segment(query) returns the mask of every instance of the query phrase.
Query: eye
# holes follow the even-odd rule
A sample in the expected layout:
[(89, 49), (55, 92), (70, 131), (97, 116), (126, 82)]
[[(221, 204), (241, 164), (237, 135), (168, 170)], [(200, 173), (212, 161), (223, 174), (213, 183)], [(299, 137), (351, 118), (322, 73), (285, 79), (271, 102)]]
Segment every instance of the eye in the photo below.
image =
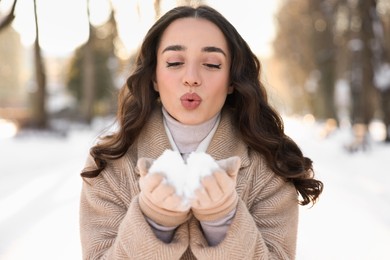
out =
[(166, 67), (176, 67), (181, 65), (185, 63), (181, 62), (166, 62)]
[(221, 68), (221, 64), (215, 64), (209, 63), (205, 63), (204, 65), (209, 68), (212, 69), (220, 69)]

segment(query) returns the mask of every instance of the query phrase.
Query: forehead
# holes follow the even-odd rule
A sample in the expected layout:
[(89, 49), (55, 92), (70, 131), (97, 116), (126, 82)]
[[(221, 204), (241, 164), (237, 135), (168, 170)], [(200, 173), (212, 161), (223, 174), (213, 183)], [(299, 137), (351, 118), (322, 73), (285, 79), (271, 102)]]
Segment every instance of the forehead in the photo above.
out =
[(203, 18), (181, 18), (172, 22), (166, 29), (163, 33), (160, 41), (159, 48), (159, 52), (167, 46), (172, 45), (182, 45), (188, 48), (202, 48), (208, 46), (212, 46), (222, 48), (228, 54), (228, 47), (226, 39), (224, 35), (220, 29), (213, 23)]

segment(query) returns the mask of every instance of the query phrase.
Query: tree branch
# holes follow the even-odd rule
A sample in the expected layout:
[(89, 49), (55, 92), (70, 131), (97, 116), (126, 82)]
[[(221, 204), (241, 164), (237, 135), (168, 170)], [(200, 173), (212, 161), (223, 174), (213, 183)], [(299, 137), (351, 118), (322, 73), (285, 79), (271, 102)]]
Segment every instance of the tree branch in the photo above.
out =
[(18, 0), (14, 0), (12, 7), (8, 15), (3, 18), (5, 19), (1, 19), (0, 22), (0, 31), (7, 27), (10, 23), (11, 24), (15, 17), (15, 15), (14, 14), (17, 1)]

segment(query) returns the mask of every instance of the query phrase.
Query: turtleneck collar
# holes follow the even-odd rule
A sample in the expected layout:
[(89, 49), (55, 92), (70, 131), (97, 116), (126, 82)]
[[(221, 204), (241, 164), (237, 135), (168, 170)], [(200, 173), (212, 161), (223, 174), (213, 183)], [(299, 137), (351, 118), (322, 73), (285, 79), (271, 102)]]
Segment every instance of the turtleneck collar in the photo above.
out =
[(180, 153), (183, 154), (188, 154), (196, 150), (200, 143), (208, 136), (210, 132), (214, 127), (221, 113), (219, 113), (209, 120), (200, 124), (196, 125), (187, 125), (183, 124), (175, 119), (168, 113), (163, 106), (162, 110), (165, 122)]

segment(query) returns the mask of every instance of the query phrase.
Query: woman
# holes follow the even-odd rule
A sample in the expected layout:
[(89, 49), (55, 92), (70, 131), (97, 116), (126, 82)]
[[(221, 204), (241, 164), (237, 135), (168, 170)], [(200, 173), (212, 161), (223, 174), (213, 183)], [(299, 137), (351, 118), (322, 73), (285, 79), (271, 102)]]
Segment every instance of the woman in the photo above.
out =
[[(80, 228), (84, 259), (295, 259), (299, 204), (304, 205), (315, 202), (322, 191), (322, 183), (314, 178), (311, 159), (303, 156), (298, 146), (284, 133), (282, 120), (268, 103), (264, 86), (259, 80), (260, 63), (248, 46), (235, 29), (224, 17), (212, 8), (205, 6), (194, 8), (186, 6), (173, 9), (160, 18), (147, 33), (136, 61), (136, 67), (120, 94), (117, 118), (119, 125), (118, 131), (104, 138), (89, 151), (91, 155), (82, 173), (83, 181)], [(147, 174), (151, 163), (167, 149), (178, 150), (185, 160), (192, 151), (205, 151), (217, 161), (220, 168), (211, 175), (204, 178), (189, 206), (182, 206), (182, 199), (160, 174)]]

